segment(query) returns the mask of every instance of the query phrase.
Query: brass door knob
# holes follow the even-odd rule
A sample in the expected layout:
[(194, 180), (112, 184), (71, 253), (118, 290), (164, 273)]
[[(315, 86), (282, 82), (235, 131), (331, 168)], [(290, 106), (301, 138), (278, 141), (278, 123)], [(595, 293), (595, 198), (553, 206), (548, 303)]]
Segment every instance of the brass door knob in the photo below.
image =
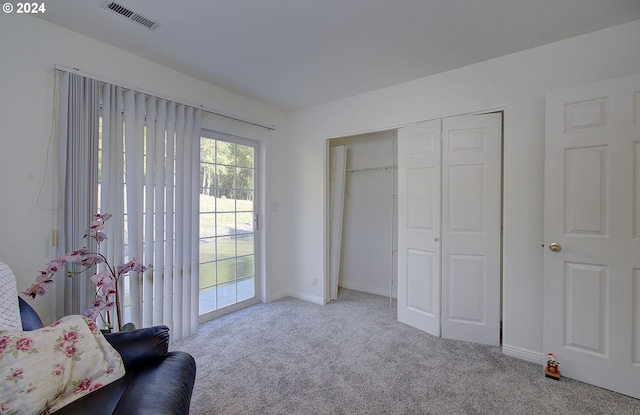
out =
[(551, 243), (549, 246), (550, 251), (555, 252), (560, 252), (562, 248), (560, 244), (553, 242), (555, 243)]

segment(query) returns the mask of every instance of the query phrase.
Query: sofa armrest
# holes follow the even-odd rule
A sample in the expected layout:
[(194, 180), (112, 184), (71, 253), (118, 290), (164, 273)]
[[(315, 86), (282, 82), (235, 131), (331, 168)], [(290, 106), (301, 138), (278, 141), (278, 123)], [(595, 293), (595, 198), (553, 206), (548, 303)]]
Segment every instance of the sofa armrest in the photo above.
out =
[(131, 331), (105, 334), (107, 341), (119, 352), (122, 357), (125, 368), (127, 371), (155, 363), (163, 359), (167, 356), (170, 335), (168, 326), (161, 325), (152, 327), (139, 329)]
[(194, 359), (190, 354), (179, 351), (173, 351), (168, 353), (162, 363), (154, 367), (143, 368), (136, 372), (134, 381), (128, 387), (113, 413), (115, 415), (188, 415), (196, 374), (196, 364)]

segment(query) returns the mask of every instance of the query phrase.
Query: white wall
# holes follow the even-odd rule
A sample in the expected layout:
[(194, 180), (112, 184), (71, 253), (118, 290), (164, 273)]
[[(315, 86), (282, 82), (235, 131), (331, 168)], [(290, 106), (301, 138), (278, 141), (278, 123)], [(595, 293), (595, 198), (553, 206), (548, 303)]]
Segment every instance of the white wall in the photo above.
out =
[(545, 92), (640, 71), (640, 20), (630, 23), (388, 88), (299, 111), (290, 114), (289, 131), (289, 251), (291, 262), (291, 293), (301, 298), (322, 303), (324, 283), (314, 287), (310, 284), (310, 275), (325, 275), (326, 261), (325, 228), (326, 168), (325, 139), (387, 129), (419, 121), (493, 109), (505, 109), (504, 154), (504, 247), (503, 270), (504, 352), (540, 363), (543, 355), (542, 344), (543, 232), (544, 104)]
[(342, 237), (339, 286), (389, 297), (392, 271), (393, 230), (394, 210), (393, 202), (394, 180), (393, 170), (367, 171), (361, 172), (357, 169), (390, 167), (394, 165), (394, 131), (382, 132), (330, 140), (330, 146), (344, 144), (347, 149), (347, 169)]
[[(286, 294), (287, 286), (286, 219), (287, 215), (286, 184), (286, 128), (286, 115), (281, 111), (214, 86), (31, 16), (1, 13), (0, 18), (0, 193), (0, 260), (9, 264), (16, 274), (19, 291), (27, 288), (52, 255), (51, 238), (53, 211), (56, 203), (51, 190), (54, 178), (51, 164), (47, 166), (47, 153), (51, 131), (55, 64), (78, 68), (83, 71), (123, 84), (187, 102), (276, 126), (277, 130), (270, 133), (266, 143), (268, 163), (266, 167), (266, 226), (269, 230), (270, 239), (266, 241), (266, 267), (270, 283), (266, 290), (267, 301)], [(33, 303), (45, 322), (53, 318), (55, 293), (50, 293)]]

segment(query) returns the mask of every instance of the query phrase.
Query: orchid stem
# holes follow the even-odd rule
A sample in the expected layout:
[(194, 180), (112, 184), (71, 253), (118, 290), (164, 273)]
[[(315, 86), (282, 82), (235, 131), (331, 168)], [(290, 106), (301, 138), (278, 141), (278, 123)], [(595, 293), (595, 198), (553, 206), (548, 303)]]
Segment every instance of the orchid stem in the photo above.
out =
[(119, 295), (118, 285), (119, 281), (116, 281), (115, 295), (116, 309), (116, 315), (118, 326), (118, 331), (122, 331), (121, 307)]

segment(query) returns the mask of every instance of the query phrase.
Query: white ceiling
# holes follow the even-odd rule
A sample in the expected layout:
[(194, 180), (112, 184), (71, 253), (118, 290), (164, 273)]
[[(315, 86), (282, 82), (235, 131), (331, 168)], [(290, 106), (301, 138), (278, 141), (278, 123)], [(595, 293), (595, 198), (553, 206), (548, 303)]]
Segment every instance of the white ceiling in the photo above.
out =
[(463, 66), (635, 20), (640, 19), (640, 0), (181, 0), (116, 0), (122, 5), (160, 24), (153, 32), (101, 6), (104, 0), (55, 0), (46, 3), (47, 10), (41, 18), (214, 84), (287, 110), (299, 109), (416, 79)]

